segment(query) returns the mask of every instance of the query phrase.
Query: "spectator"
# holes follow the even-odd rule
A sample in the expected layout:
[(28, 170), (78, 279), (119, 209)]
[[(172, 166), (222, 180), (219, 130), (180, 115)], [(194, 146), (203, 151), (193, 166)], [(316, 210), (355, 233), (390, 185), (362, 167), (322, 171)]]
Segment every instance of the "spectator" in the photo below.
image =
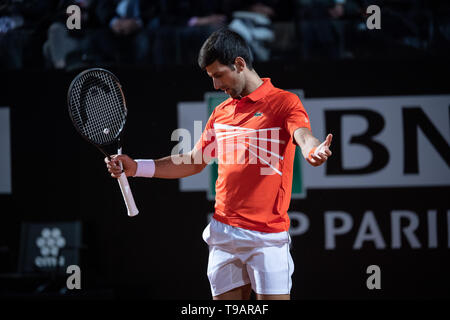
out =
[[(374, 0), (372, 1), (364, 0), (362, 7), (362, 18), (357, 27), (351, 34), (353, 50), (358, 58), (372, 58), (376, 57), (391, 58), (403, 58), (420, 57), (425, 55), (429, 45), (430, 39), (432, 15), (427, 3), (425, 0)], [(367, 7), (373, 4), (379, 6), (381, 10), (381, 30), (368, 30), (366, 26), (367, 15), (365, 12)]]
[(294, 0), (254, 0), (243, 3), (240, 1), (235, 1), (233, 19), (229, 27), (246, 39), (250, 46), (255, 59), (255, 61), (267, 61), (275, 59), (280, 59), (284, 60), (296, 50), (298, 46), (296, 42), (294, 18)]
[(213, 0), (163, 0), (162, 11), (160, 22), (160, 27), (155, 37), (153, 52), (153, 62), (158, 65), (177, 64), (193, 64), (197, 59), (198, 50), (209, 35), (214, 31), (225, 25), (228, 18), (228, 9), (225, 1)]
[(315, 59), (319, 58), (332, 59), (337, 59), (348, 56), (345, 49), (344, 31), (346, 27), (346, 19), (360, 18), (361, 14), (361, 7), (358, 1), (348, 0), (296, 0), (296, 18), (298, 21), (298, 32), (301, 44), (302, 55), (304, 59)]
[[(94, 54), (90, 45), (92, 34), (94, 29), (99, 27), (99, 23), (95, 16), (96, 0), (60, 0), (58, 6), (56, 19), (50, 26), (47, 33), (48, 37), (43, 47), (43, 53), (46, 60), (47, 64), (56, 69), (72, 68), (79, 67), (80, 63), (87, 63), (92, 60)], [(81, 11), (81, 29), (69, 30), (66, 25), (66, 21), (68, 17), (66, 11), (70, 5), (76, 5), (80, 7)]]
[(41, 52), (42, 44), (45, 39), (45, 30), (47, 29), (52, 16), (55, 5), (55, 1), (49, 0), (18, 0), (14, 1), (3, 1), (0, 7), (0, 67), (10, 69), (20, 69), (24, 67), (36, 67), (42, 64), (42, 57), (39, 53)]
[(234, 1), (233, 10), (233, 18), (229, 27), (244, 37), (249, 44), (256, 61), (268, 61), (292, 59), (298, 59), (298, 41), (295, 28), (295, 11), (294, 0), (253, 0), (244, 2), (240, 1)]
[(151, 44), (151, 40), (148, 33), (144, 31), (147, 26), (154, 28), (159, 25), (159, 14), (160, 8), (159, 1), (119, 0), (99, 0), (96, 12), (102, 24), (102, 29), (97, 32), (93, 40), (93, 45), (103, 60), (107, 62), (121, 62), (130, 64), (147, 62)]
[(433, 13), (433, 19), (431, 23), (430, 42), (430, 48), (433, 55), (448, 58), (450, 57), (450, 3), (446, 2), (431, 2), (431, 9)]

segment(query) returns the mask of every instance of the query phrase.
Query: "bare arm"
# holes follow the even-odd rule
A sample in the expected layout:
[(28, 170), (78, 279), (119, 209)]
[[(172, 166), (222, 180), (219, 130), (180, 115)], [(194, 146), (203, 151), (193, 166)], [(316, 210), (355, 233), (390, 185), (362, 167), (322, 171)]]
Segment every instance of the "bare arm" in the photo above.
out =
[[(175, 179), (190, 176), (201, 172), (207, 164), (201, 157), (201, 151), (197, 151), (195, 148), (190, 152), (185, 154), (168, 156), (160, 159), (154, 160), (155, 169), (154, 172), (153, 177), (169, 179)], [(118, 161), (122, 162), (123, 170), (127, 176), (135, 176), (137, 171), (138, 163), (127, 155), (112, 155), (111, 159), (105, 158), (108, 170), (111, 174), (112, 177), (118, 178), (122, 171)]]
[(202, 171), (207, 164), (203, 161), (194, 161), (198, 152), (195, 148), (190, 152), (185, 154), (179, 155), (173, 155), (159, 159), (155, 160), (155, 172), (154, 177), (160, 178), (171, 179), (183, 178), (189, 176), (196, 174)]
[(301, 149), (303, 155), (307, 162), (314, 166), (318, 166), (324, 163), (332, 154), (329, 148), (331, 144), (332, 136), (331, 134), (328, 135), (325, 141), (321, 143), (317, 138), (313, 136), (312, 132), (307, 128), (298, 128), (294, 133), (294, 141), (298, 144)]

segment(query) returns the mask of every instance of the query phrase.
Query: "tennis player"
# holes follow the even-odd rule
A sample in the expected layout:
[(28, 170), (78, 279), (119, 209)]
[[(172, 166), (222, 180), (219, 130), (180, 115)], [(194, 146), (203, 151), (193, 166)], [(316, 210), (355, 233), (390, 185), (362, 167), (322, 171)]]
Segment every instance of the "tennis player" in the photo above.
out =
[(173, 155), (155, 160), (134, 160), (126, 155), (117, 155), (105, 160), (109, 172), (116, 178), (121, 174), (120, 160), (127, 177), (183, 178), (201, 172), (212, 158), (218, 158), (218, 178), (216, 184), (215, 212), (202, 237), (209, 246), (208, 275), (213, 299), (249, 299), (253, 289), (257, 299), (290, 299), (294, 266), (289, 250), (290, 238), (288, 231), (290, 222), (287, 212), (290, 204), (295, 146), (299, 146), (306, 161), (313, 166), (320, 166), (330, 157), (331, 133), (322, 143), (312, 135), (308, 115), (298, 97), (294, 94), (274, 87), (269, 78), (260, 78), (252, 66), (252, 55), (248, 45), (240, 35), (227, 29), (222, 29), (210, 35), (201, 48), (198, 59), (199, 66), (212, 78), (215, 89), (225, 91), (230, 97), (215, 108), (208, 121), (201, 137), (191, 152), (180, 155)]

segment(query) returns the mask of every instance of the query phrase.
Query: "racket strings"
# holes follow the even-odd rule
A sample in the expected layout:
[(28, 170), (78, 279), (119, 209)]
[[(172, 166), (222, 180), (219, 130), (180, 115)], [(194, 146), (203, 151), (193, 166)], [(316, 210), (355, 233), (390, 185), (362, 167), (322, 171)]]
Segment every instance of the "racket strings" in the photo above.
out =
[(115, 110), (114, 106), (115, 104), (111, 101), (98, 94), (94, 94), (91, 92), (97, 92), (98, 88), (92, 87), (86, 95), (86, 99), (85, 103), (87, 107), (86, 110), (89, 119), (92, 119), (92, 121), (88, 122), (88, 126), (87, 131), (93, 133), (95, 140), (98, 140), (103, 143), (107, 142), (110, 134), (113, 134), (114, 129), (118, 130), (117, 125), (121, 121), (120, 116)]
[(85, 74), (75, 82), (72, 89), (71, 102), (71, 112), (74, 123), (78, 128), (81, 133), (94, 142), (101, 145), (109, 144), (115, 141), (123, 127), (126, 117), (126, 110), (124, 101), (120, 86), (109, 74), (99, 71), (93, 71)]
[[(94, 103), (93, 105), (98, 105), (103, 107), (101, 108), (93, 108), (95, 118), (99, 121), (101, 121), (101, 117), (107, 115), (106, 119), (108, 124), (111, 124), (112, 128), (104, 127), (101, 137), (105, 137), (106, 135), (105, 130), (112, 130), (118, 133), (121, 129), (124, 120), (124, 116), (127, 115), (122, 111), (126, 111), (121, 108), (117, 108), (114, 106), (123, 106), (123, 101), (122, 96), (119, 89), (115, 82), (108, 78), (103, 80), (109, 80), (111, 86), (113, 90), (117, 91), (110, 95), (111, 100), (106, 100), (107, 104), (102, 104), (102, 97), (98, 95), (91, 96)], [(100, 76), (104, 74), (99, 74)]]
[(108, 142), (110, 137), (114, 137), (116, 136), (115, 132), (119, 132), (121, 125), (121, 110), (115, 107), (122, 104), (117, 99), (117, 95), (111, 92), (114, 88), (114, 84), (102, 74), (98, 72), (95, 72), (95, 76), (106, 82), (108, 86), (106, 90), (99, 89), (99, 85), (91, 82), (95, 82), (96, 78), (89, 78), (90, 83), (83, 88), (87, 88), (87, 92), (83, 95), (86, 99), (84, 103), (88, 114), (88, 118), (93, 120), (88, 122), (87, 131), (91, 133), (89, 137), (103, 144)]

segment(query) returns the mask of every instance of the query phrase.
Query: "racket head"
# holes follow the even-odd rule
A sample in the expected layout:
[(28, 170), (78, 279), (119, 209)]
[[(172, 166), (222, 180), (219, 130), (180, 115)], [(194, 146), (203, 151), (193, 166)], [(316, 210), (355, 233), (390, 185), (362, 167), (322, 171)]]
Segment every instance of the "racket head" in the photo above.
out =
[(127, 114), (127, 110), (125, 98), (119, 80), (114, 74), (107, 70), (100, 68), (91, 68), (82, 72), (75, 77), (70, 85), (68, 92), (68, 109), (70, 117), (75, 128), (85, 139), (99, 147), (106, 146), (118, 141), (125, 125)]

